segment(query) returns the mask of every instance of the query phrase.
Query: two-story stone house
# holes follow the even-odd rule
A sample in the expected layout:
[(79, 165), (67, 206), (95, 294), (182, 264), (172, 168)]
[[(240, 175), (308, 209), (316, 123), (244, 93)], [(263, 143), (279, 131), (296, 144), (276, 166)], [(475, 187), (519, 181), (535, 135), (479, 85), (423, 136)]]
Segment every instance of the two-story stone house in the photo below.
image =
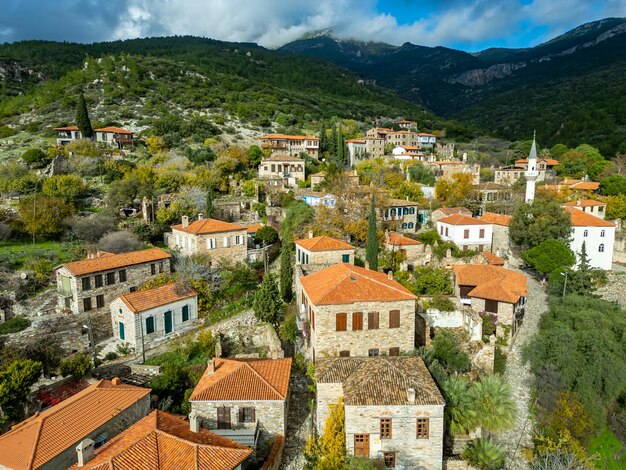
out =
[(171, 255), (159, 247), (125, 253), (115, 254), (100, 252), (89, 255), (86, 259), (65, 263), (56, 269), (55, 274), (57, 282), (58, 302), (58, 309), (76, 314), (89, 313), (94, 316), (103, 315), (106, 325), (110, 325), (109, 314), (109, 303), (120, 294), (134, 291), (145, 282), (154, 278), (161, 273), (169, 273), (171, 269), (170, 265)]
[(419, 204), (411, 201), (399, 199), (390, 199), (384, 212), (383, 213), (383, 222), (397, 222), (397, 230), (404, 232), (415, 232), (420, 228), (418, 208)]
[(426, 245), (419, 241), (409, 238), (398, 233), (391, 233), (387, 232), (385, 235), (385, 241), (384, 246), (388, 251), (400, 253), (404, 259), (399, 268), (403, 270), (411, 269), (416, 266), (425, 266), (430, 264), (432, 260), (432, 250), (430, 246)]
[(187, 289), (175, 283), (144, 290), (123, 294), (111, 302), (110, 307), (113, 332), (114, 337), (128, 344), (138, 352), (154, 347), (159, 344), (193, 328), (198, 317), (198, 311), (197, 292), (192, 289)]
[(127, 129), (116, 127), (106, 127), (93, 130), (96, 143), (102, 143), (121, 149), (127, 146), (132, 146), (134, 133)]
[(316, 406), (316, 427), (321, 433), (330, 407), (337, 405), (339, 398), (343, 400), (345, 418), (346, 450), (349, 455), (383, 460), (386, 468), (440, 470), (443, 463), (444, 414), (445, 402), (422, 359), (418, 357), (399, 357), (351, 358), (319, 358), (316, 364), (315, 373), (317, 385)]
[(197, 429), (204, 427), (219, 434), (241, 442), (245, 439), (249, 442), (256, 443), (257, 437), (264, 442), (277, 435), (285, 436), (287, 425), (286, 421), (289, 403), (289, 385), (291, 369), (291, 358), (253, 359), (237, 359), (215, 358), (209, 361), (208, 366), (189, 398), (191, 406), (190, 423)]
[(341, 263), (303, 277), (300, 281), (302, 288), (298, 294), (299, 298), (301, 324), (308, 322), (306, 335), (308, 352), (314, 362), (317, 357), (332, 356), (377, 356), (382, 352), (391, 355), (399, 355), (401, 351), (413, 350), (415, 342), (415, 302), (416, 296), (396, 281), (384, 274), (345, 263)]
[(206, 253), (210, 255), (213, 264), (223, 259), (230, 260), (234, 262), (244, 262), (247, 257), (247, 227), (222, 221), (216, 219), (204, 218), (200, 214), (196, 221), (190, 222), (187, 216), (182, 216), (182, 223), (171, 227), (172, 233), (166, 235), (166, 243), (172, 249), (177, 250), (187, 256), (199, 253)]
[(354, 264), (354, 258), (355, 250), (353, 246), (340, 240), (326, 236), (313, 237), (313, 233), (311, 231), (308, 238), (295, 241), (296, 251), (296, 265), (303, 264), (323, 265), (328, 266), (340, 263), (347, 263)]
[(284, 156), (296, 156), (302, 153), (305, 153), (312, 157), (317, 159), (319, 155), (319, 146), (320, 138), (312, 136), (286, 135), (282, 134), (271, 134), (260, 137), (261, 144), (261, 148), (266, 149), (271, 149), (273, 155)]
[(464, 250), (471, 249), (475, 249), (481, 252), (485, 250), (490, 251), (492, 242), (493, 226), (492, 224), (479, 219), (459, 214), (455, 214), (441, 219), (436, 223), (437, 231), (444, 241), (452, 241), (460, 248)]
[(258, 179), (281, 180), (286, 187), (297, 187), (298, 181), (305, 181), (305, 162), (300, 158), (294, 156), (274, 155), (262, 160), (258, 168)]

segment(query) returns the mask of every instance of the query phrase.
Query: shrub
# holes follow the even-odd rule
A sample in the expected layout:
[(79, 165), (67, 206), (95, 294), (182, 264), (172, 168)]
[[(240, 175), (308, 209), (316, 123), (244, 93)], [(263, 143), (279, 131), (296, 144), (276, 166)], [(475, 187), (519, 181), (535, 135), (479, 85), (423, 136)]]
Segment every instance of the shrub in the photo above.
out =
[(465, 372), (469, 370), (470, 366), (470, 360), (468, 354), (459, 347), (456, 339), (450, 331), (445, 330), (438, 333), (433, 340), (431, 348), (433, 356), (443, 366), (449, 371), (460, 372)]
[(505, 467), (505, 450), (494, 442), (489, 438), (484, 439), (480, 438), (470, 442), (463, 453), (463, 458), (473, 466), (482, 470), (499, 470)]
[(282, 340), (293, 344), (298, 336), (297, 319), (295, 312), (290, 312), (285, 318), (281, 324), (279, 328), (279, 333)]
[(5, 241), (6, 241), (10, 238), (11, 232), (11, 227), (7, 224), (0, 222), (0, 242)]
[(267, 225), (260, 228), (256, 233), (254, 237), (256, 243), (262, 245), (268, 245), (273, 243), (278, 240), (278, 232), (272, 227)]
[(413, 274), (415, 278), (413, 292), (417, 295), (431, 295), (448, 294), (452, 293), (452, 286), (449, 272), (444, 269), (427, 267), (415, 267)]
[(482, 325), (482, 337), (488, 337), (496, 333), (497, 316), (488, 312), (480, 313), (483, 322)]
[(110, 361), (114, 360), (118, 358), (118, 354), (117, 353), (113, 351), (109, 351), (105, 356), (105, 360)]
[(453, 301), (448, 297), (441, 295), (439, 295), (432, 298), (427, 304), (427, 308), (437, 309), (443, 312), (448, 312), (455, 311), (456, 307)]
[(112, 232), (105, 235), (98, 241), (98, 248), (103, 251), (114, 253), (123, 253), (138, 250), (144, 245), (135, 234), (127, 231), (120, 231), (116, 232)]
[(243, 183), (242, 188), (242, 192), (245, 196), (250, 197), (254, 197), (256, 193), (256, 189), (254, 181), (250, 180), (248, 180)]
[(86, 375), (92, 369), (92, 362), (88, 352), (81, 352), (73, 355), (63, 360), (60, 365), (61, 374), (65, 377), (71, 375), (75, 378), (80, 378)]
[(0, 126), (0, 139), (10, 137), (17, 134), (17, 132), (15, 129), (5, 126)]
[(3, 323), (0, 323), (0, 334), (6, 334), (15, 333), (23, 330), (29, 327), (31, 323), (29, 319), (19, 316), (17, 316), (10, 319)]
[(38, 168), (44, 166), (51, 161), (50, 156), (45, 152), (40, 149), (33, 148), (26, 151), (21, 157), (24, 162), (29, 165)]

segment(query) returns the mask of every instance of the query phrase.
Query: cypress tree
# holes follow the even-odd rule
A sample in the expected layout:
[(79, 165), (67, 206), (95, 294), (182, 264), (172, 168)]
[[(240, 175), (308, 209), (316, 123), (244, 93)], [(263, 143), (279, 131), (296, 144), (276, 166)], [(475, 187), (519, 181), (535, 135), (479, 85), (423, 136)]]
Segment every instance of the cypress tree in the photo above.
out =
[(375, 201), (374, 196), (372, 196), (370, 210), (368, 218), (368, 227), (366, 249), (366, 259), (371, 270), (377, 271), (378, 267), (378, 252), (379, 250), (377, 234), (376, 214)]
[(328, 143), (328, 153), (330, 157), (335, 158), (336, 158), (337, 150), (337, 141), (338, 137), (337, 130), (336, 126), (333, 125), (332, 130), (330, 141)]
[(339, 166), (345, 166), (345, 144), (343, 134), (340, 127), (337, 133), (336, 152), (336, 159)]
[(214, 217), (214, 197), (215, 197), (212, 186), (208, 188), (206, 199), (206, 204), (205, 217), (210, 218)]
[(281, 312), (282, 301), (281, 301), (278, 288), (271, 273), (266, 273), (255, 296), (253, 303), (253, 309), (257, 318), (262, 321), (271, 323), (276, 325)]
[(321, 121), (319, 134), (320, 138), (319, 149), (320, 156), (328, 151), (328, 141), (326, 133), (326, 123), (323, 121)]
[(292, 245), (290, 240), (285, 240), (281, 248), (280, 259), (280, 291), (282, 300), (286, 303), (290, 303), (293, 298), (293, 290), (292, 286), (293, 282), (293, 269), (291, 256), (292, 254), (291, 245)]
[(82, 138), (91, 138), (94, 134), (83, 93), (81, 92), (78, 99), (75, 116), (75, 121), (81, 133)]

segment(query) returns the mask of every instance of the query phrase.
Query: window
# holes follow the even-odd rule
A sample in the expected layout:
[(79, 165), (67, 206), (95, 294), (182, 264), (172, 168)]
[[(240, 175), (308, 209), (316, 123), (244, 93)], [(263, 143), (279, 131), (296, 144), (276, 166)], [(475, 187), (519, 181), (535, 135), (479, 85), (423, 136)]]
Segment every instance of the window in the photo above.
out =
[(485, 229), (480, 229), (479, 232), (479, 238), (481, 239), (485, 238)]
[(398, 310), (393, 310), (389, 312), (389, 328), (399, 328), (400, 326), (400, 311)]
[(479, 251), (482, 252), (484, 251), (484, 245), (479, 245), (478, 248)]
[(600, 237), (605, 237), (605, 230), (602, 230), (600, 233)]
[(96, 306), (97, 308), (101, 308), (104, 307), (105, 302), (104, 301), (104, 295), (102, 294), (96, 296)]
[(589, 236), (588, 235), (588, 230), (584, 230), (583, 235), (585, 237)]
[(350, 351), (348, 350), (343, 350), (339, 351), (339, 357), (350, 357)]
[(445, 236), (448, 237), (449, 231), (447, 226), (445, 229)]
[(155, 322), (154, 317), (150, 316), (152, 317), (147, 317), (145, 321), (146, 327), (146, 334), (149, 334), (154, 333), (155, 329)]
[(91, 298), (88, 297), (83, 299), (83, 308), (85, 312), (88, 311), (89, 311), (92, 309), (92, 305)]
[(231, 429), (231, 411), (230, 407), (220, 406), (217, 409), (217, 429)]
[(94, 280), (96, 289), (97, 288), (99, 288), (103, 286), (103, 278), (102, 274), (97, 274), (99, 275), (95, 275)]
[(379, 328), (379, 312), (368, 312), (368, 329), (370, 330)]
[(368, 356), (372, 357), (377, 356), (379, 356), (379, 349), (369, 349), (368, 352)]
[(164, 262), (162, 261), (160, 262), (159, 263), (159, 273), (163, 273), (164, 271)]
[(428, 439), (429, 437), (429, 418), (417, 418), (416, 434), (416, 438), (419, 439)]
[(239, 410), (239, 422), (242, 423), (247, 423), (254, 422), (256, 421), (255, 416), (255, 408), (253, 407), (240, 407)]
[(216, 246), (215, 239), (213, 238), (208, 238), (206, 242), (207, 244), (207, 249), (214, 249)]
[(440, 234), (443, 235), (444, 233), (444, 228), (442, 225), (440, 228)]
[(470, 231), (469, 229), (465, 229), (464, 232), (464, 239), (469, 239), (469, 235)]
[(150, 265), (151, 271), (151, 275), (156, 275), (156, 264), (152, 264)]
[(242, 236), (238, 235), (236, 236), (235, 237), (235, 244), (238, 245), (243, 244), (242, 240)]
[(352, 317), (352, 330), (355, 331), (359, 330), (363, 330), (363, 313), (361, 312), (353, 312)]
[(225, 236), (224, 238), (223, 236), (223, 246), (225, 247), (229, 247), (229, 237)]
[(126, 282), (127, 279), (126, 270), (120, 270), (119, 273), (119, 282)]
[(391, 439), (392, 437), (392, 419), (390, 418), (381, 418), (380, 421), (380, 438), (383, 439)]
[(91, 288), (90, 278), (88, 277), (84, 277), (86, 278), (82, 278), (82, 290), (85, 291), (90, 290)]
[(348, 254), (343, 254), (342, 257), (342, 262), (345, 263), (349, 263), (350, 261), (350, 255)]
[(189, 320), (189, 307), (190, 306), (186, 305), (182, 307), (182, 321), (184, 322)]
[(384, 463), (386, 468), (395, 468), (396, 456), (396, 452), (390, 451), (384, 451), (383, 453), (383, 457)]
[(115, 284), (115, 272), (111, 272), (106, 274), (106, 283), (107, 285), (111, 285)]
[(389, 348), (389, 356), (399, 356), (400, 354), (400, 348), (398, 347), (391, 347), (393, 348)]
[(598, 251), (600, 252), (604, 252), (605, 249), (605, 245), (604, 244), (600, 244), (599, 247)]
[(336, 331), (346, 331), (347, 329), (347, 314), (345, 313), (339, 313), (337, 314), (336, 315)]
[(135, 286), (131, 286), (130, 289), (129, 289), (131, 293), (137, 291), (137, 287)]

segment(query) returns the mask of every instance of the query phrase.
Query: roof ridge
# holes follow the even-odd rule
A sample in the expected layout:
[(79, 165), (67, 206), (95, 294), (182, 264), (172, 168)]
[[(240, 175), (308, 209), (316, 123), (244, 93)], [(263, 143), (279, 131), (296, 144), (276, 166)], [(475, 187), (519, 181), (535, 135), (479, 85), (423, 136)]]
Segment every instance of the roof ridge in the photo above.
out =
[(31, 455), (29, 459), (29, 468), (33, 468), (34, 467), (34, 463), (37, 453), (37, 451), (39, 443), (41, 437), (41, 433), (43, 426), (43, 422), (45, 418), (43, 418), (39, 421), (38, 422), (38, 426), (36, 439), (32, 447), (32, 450)]
[(280, 397), (285, 400), (287, 398), (284, 396), (259, 373), (252, 367), (248, 361), (242, 362), (267, 385)]

